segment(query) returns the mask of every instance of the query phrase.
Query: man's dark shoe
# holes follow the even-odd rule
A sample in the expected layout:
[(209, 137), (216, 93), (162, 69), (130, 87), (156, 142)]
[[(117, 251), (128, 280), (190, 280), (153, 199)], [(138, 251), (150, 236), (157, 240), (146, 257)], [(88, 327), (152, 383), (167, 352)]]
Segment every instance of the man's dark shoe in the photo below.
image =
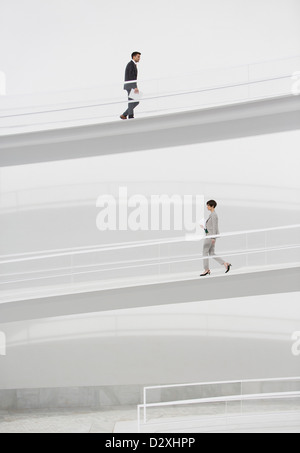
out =
[(129, 116), (129, 119), (134, 119), (134, 116)]
[(123, 120), (126, 120), (128, 118), (126, 116), (122, 115), (119, 117)]

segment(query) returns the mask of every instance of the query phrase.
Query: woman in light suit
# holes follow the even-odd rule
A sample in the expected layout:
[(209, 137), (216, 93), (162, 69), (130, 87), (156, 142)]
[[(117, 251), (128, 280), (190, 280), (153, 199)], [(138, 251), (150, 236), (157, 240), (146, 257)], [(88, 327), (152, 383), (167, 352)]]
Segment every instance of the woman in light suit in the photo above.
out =
[[(221, 258), (215, 255), (215, 250), (216, 238), (208, 238), (204, 240), (203, 252), (203, 256), (208, 258), (204, 258), (204, 273), (199, 276), (205, 276), (210, 275), (211, 272), (209, 268), (209, 260), (208, 256), (212, 256), (219, 264), (224, 265), (226, 269), (225, 274), (229, 272), (232, 266), (231, 264), (226, 262)], [(205, 227), (202, 224), (201, 226), (205, 231), (207, 236), (219, 235), (218, 218), (217, 214), (215, 211), (217, 204), (215, 200), (211, 200), (207, 202), (207, 208), (211, 213), (208, 219), (207, 219)]]

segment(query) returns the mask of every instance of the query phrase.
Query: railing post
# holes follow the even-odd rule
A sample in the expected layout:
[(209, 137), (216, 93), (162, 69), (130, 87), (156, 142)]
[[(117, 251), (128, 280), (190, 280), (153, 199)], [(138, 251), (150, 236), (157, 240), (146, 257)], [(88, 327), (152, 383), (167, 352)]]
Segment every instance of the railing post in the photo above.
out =
[(137, 409), (137, 426), (138, 424), (137, 429), (138, 433), (140, 433), (140, 407), (138, 404)]
[(146, 388), (144, 388), (144, 396), (143, 401), (144, 399), (143, 404), (144, 404), (143, 408), (144, 412), (143, 417), (144, 415), (144, 424), (148, 423), (147, 422), (146, 406), (147, 402), (146, 404)]
[(5, 96), (6, 94), (6, 76), (4, 72), (2, 71), (0, 71), (0, 96)]

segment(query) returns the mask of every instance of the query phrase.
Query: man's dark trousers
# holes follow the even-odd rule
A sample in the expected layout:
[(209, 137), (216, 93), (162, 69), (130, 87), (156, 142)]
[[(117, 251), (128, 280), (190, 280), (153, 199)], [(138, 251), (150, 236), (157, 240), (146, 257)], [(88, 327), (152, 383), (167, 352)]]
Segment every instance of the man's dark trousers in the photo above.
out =
[[(128, 104), (128, 108), (123, 114), (125, 117), (129, 116), (129, 118), (134, 118), (134, 110), (139, 104), (139, 102), (129, 102)], [(131, 90), (127, 90), (128, 94), (128, 99), (129, 101), (133, 101), (133, 99), (129, 97), (130, 95)]]
[[(130, 101), (134, 101), (132, 100), (134, 99), (130, 98), (130, 93), (132, 89), (136, 89), (137, 87), (137, 82), (138, 72), (136, 64), (132, 61), (130, 61), (126, 67), (125, 74), (125, 80), (124, 89), (127, 91), (128, 95), (128, 100)], [(128, 108), (123, 114), (125, 117), (129, 116), (129, 118), (134, 118), (134, 110), (139, 104), (139, 102), (130, 102), (129, 101)]]

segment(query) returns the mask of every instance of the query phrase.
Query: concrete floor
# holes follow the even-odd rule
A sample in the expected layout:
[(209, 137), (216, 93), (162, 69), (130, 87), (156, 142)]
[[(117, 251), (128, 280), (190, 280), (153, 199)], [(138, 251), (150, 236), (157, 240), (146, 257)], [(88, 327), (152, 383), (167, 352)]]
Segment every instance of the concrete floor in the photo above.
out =
[[(120, 406), (104, 410), (70, 409), (51, 410), (0, 411), (0, 434), (7, 433), (137, 433), (137, 406)], [(150, 433), (168, 432), (173, 433), (224, 432), (275, 433), (279, 432), (286, 433), (300, 433), (300, 417), (299, 404), (295, 402), (288, 407), (288, 411), (284, 413), (277, 412), (272, 415), (262, 414), (261, 409), (270, 409), (267, 404), (260, 405), (260, 412), (253, 411), (254, 406), (249, 413), (245, 413), (242, 418), (233, 414), (227, 419), (216, 414), (216, 408), (209, 408), (207, 416), (199, 418), (200, 413), (195, 417), (194, 411), (186, 407), (176, 408), (176, 414), (172, 408), (156, 409), (151, 415), (151, 419), (146, 421), (150, 424), (142, 427), (141, 432)], [(280, 409), (278, 404), (276, 409)]]
[(71, 410), (39, 410), (11, 412), (12, 411), (0, 411), (0, 434), (5, 433), (112, 433), (117, 421), (132, 421), (136, 420), (137, 415), (136, 406), (120, 407), (103, 411), (85, 409)]

